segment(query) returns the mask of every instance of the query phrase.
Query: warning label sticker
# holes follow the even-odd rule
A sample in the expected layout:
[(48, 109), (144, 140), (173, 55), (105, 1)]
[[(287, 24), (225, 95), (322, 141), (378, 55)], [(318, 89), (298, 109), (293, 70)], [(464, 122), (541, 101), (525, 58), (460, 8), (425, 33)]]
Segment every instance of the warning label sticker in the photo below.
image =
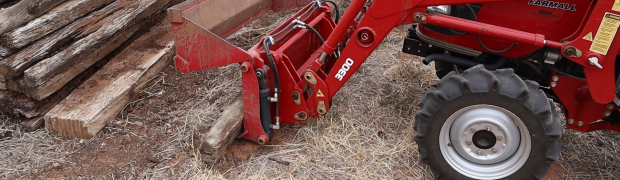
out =
[(614, 4), (613, 5), (612, 10), (619, 12), (620, 12), (620, 0), (615, 0)]
[(593, 42), (590, 48), (590, 51), (598, 53), (604, 55), (606, 55), (617, 32), (618, 28), (620, 25), (620, 16), (610, 13), (606, 13), (599, 27)]
[(593, 39), (592, 32), (590, 32), (585, 36), (583, 38), (584, 40), (593, 41)]

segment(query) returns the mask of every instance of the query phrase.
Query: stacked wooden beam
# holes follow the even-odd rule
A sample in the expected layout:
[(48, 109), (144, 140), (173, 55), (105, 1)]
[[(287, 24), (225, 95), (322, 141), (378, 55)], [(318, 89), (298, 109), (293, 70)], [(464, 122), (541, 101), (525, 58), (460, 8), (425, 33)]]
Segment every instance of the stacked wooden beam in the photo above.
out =
[[(127, 102), (135, 92), (140, 90), (140, 85), (163, 69), (172, 57), (172, 49), (173, 39), (168, 26), (169, 22), (162, 22), (164, 9), (183, 0), (0, 0), (0, 105), (0, 111), (33, 119), (27, 123), (39, 126), (43, 120), (48, 121), (48, 129), (52, 132), (71, 137), (91, 137), (102, 128), (106, 120), (114, 117)], [(83, 121), (83, 127), (88, 130), (65, 128), (75, 121)], [(111, 70), (120, 75), (103, 80), (101, 74)], [(96, 88), (98, 94), (86, 94), (79, 91), (87, 88)], [(79, 86), (85, 81), (98, 83), (97, 87)], [(130, 62), (138, 69), (117, 69)], [(140, 51), (148, 47), (160, 47), (149, 51)], [(84, 116), (94, 116), (85, 121)], [(147, 27), (157, 23), (161, 24), (154, 27)], [(127, 100), (110, 99), (108, 98), (124, 98)], [(144, 35), (138, 32), (149, 32)], [(107, 98), (111, 101), (101, 101)]]

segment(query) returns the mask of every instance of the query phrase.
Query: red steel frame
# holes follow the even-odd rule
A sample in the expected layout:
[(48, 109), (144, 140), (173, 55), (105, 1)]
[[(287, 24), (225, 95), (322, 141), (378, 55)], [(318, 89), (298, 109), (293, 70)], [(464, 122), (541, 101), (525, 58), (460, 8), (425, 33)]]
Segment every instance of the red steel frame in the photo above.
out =
[[(568, 111), (568, 118), (572, 118), (575, 122), (584, 122), (579, 126), (568, 124), (569, 128), (585, 131), (601, 129), (610, 129), (619, 130), (617, 126), (606, 123), (589, 124), (604, 117), (606, 111), (613, 111), (617, 108), (608, 109), (607, 105), (615, 98), (614, 77), (615, 58), (620, 45), (619, 36), (615, 37), (607, 55), (590, 52), (589, 48), (592, 42), (579, 38), (592, 31), (595, 35), (606, 11), (619, 15), (611, 10), (615, 0), (598, 0), (590, 10), (589, 16), (583, 18), (582, 26), (576, 30), (571, 41), (560, 42), (547, 39), (542, 35), (448, 16), (425, 13), (426, 6), (496, 2), (509, 0), (374, 0), (369, 8), (365, 8), (366, 0), (353, 0), (337, 26), (332, 20), (330, 7), (324, 4), (305, 22), (318, 30), (322, 37), (328, 37), (325, 43), (321, 45), (312, 33), (304, 29), (293, 31), (284, 41), (271, 47), (282, 84), (279, 107), (272, 105), (271, 109), (280, 108), (281, 124), (304, 121), (308, 118), (325, 114), (329, 108), (329, 102), (393, 28), (401, 24), (419, 23), (435, 25), (529, 46), (535, 49), (546, 47), (560, 49), (565, 57), (584, 66), (587, 80), (582, 80), (556, 75), (562, 81), (553, 90), (558, 96)], [(173, 7), (169, 11), (176, 37), (177, 49), (176, 66), (184, 72), (235, 63), (241, 63), (245, 114), (243, 137), (261, 143), (269, 143), (269, 138), (263, 130), (260, 121), (260, 109), (258, 101), (258, 81), (253, 70), (264, 69), (269, 78), (269, 82), (273, 82), (273, 75), (265, 68), (267, 63), (263, 45), (259, 44), (247, 51), (234, 47), (220, 38), (228, 35), (242, 26), (235, 26), (224, 28), (229, 30), (219, 32), (194, 22), (190, 14), (197, 7), (203, 7), (205, 3), (222, 0), (208, 0), (198, 3), (194, 2)], [(283, 5), (284, 0), (253, 0), (259, 3), (265, 3), (282, 9), (300, 5), (290, 3)], [(266, 8), (254, 11), (237, 22), (247, 22), (270, 9)], [(330, 56), (344, 44), (346, 38), (350, 38), (337, 60)], [(588, 62), (590, 57), (597, 57), (604, 68), (600, 69)], [(575, 48), (582, 52), (580, 56), (565, 54), (567, 47)], [(283, 29), (295, 18), (291, 18), (268, 35)], [(311, 3), (303, 8), (293, 17), (297, 17), (303, 12), (315, 5)], [(293, 96), (300, 93), (300, 98), (297, 102)], [(527, 0), (519, 1), (527, 4)]]

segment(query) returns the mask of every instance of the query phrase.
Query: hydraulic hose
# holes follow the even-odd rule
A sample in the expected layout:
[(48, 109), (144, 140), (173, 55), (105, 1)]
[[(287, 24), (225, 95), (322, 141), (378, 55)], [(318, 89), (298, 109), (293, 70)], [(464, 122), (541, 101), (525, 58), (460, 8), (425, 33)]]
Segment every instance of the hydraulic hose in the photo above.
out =
[(332, 4), (334, 6), (336, 15), (335, 22), (337, 24), (338, 24), (340, 17), (339, 8), (338, 6), (334, 1), (330, 0), (323, 0), (322, 3), (326, 3), (325, 2)]

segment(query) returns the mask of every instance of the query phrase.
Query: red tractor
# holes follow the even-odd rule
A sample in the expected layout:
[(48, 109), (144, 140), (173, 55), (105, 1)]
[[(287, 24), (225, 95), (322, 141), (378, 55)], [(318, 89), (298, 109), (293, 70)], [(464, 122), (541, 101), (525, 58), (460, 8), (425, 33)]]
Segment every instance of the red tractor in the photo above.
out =
[[(620, 120), (618, 90), (620, 79), (616, 62), (620, 41), (616, 35), (620, 24), (620, 1), (608, 0), (361, 0), (353, 0), (341, 19), (335, 2), (327, 0), (190, 0), (171, 8), (168, 12), (174, 28), (177, 46), (176, 67), (184, 73), (239, 62), (243, 80), (244, 128), (241, 137), (263, 144), (268, 143), (274, 132), (283, 124), (301, 122), (327, 113), (332, 99), (340, 89), (393, 28), (402, 24), (412, 24), (404, 43), (403, 52), (424, 57), (424, 64), (434, 61), (437, 75), (441, 80), (424, 95), (415, 119), (416, 140), (421, 155), (420, 160), (431, 167), (437, 179), (542, 179), (560, 154), (561, 121), (555, 103), (562, 105), (567, 127), (584, 132), (606, 129), (620, 131)], [(266, 35), (261, 42), (247, 51), (233, 46), (223, 39), (263, 13), (272, 10), (277, 11), (305, 5), (298, 13)]]

